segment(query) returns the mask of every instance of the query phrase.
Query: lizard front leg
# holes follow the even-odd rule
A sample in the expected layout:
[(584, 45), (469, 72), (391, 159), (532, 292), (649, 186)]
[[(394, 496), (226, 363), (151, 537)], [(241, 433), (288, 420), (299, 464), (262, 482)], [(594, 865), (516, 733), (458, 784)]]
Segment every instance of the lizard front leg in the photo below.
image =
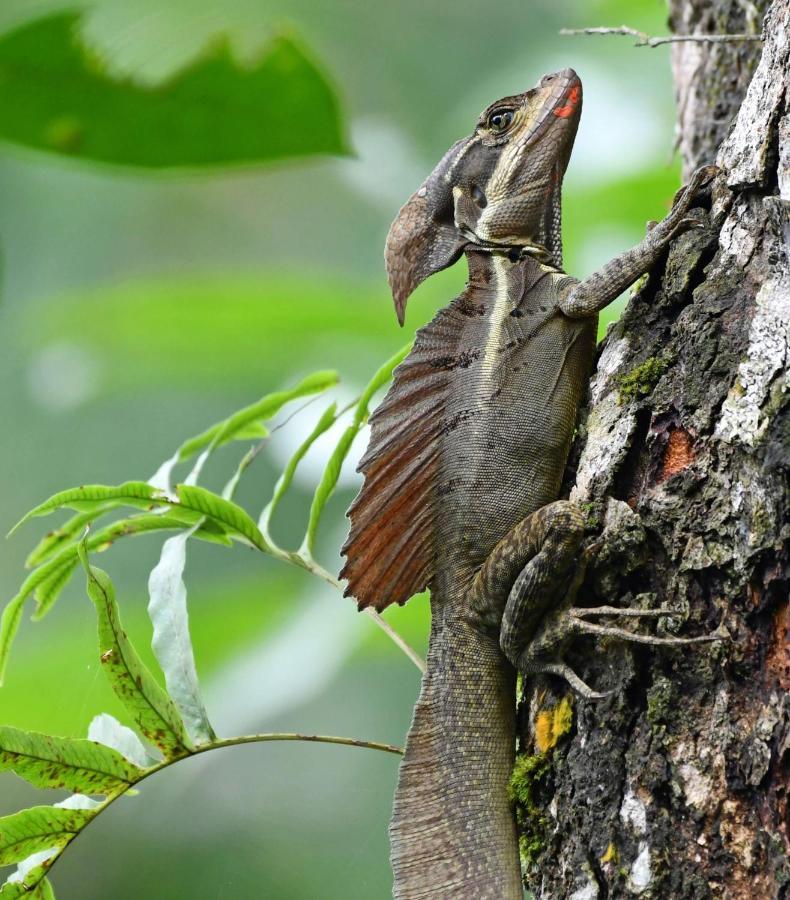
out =
[(580, 508), (567, 501), (557, 501), (540, 509), (520, 522), (494, 549), (479, 572), (473, 586), (470, 610), (477, 625), (488, 629), (498, 627), (501, 648), (514, 667), (523, 674), (551, 674), (564, 678), (576, 692), (588, 699), (597, 699), (606, 696), (588, 686), (563, 659), (563, 651), (576, 635), (589, 634), (656, 646), (678, 646), (722, 639), (719, 634), (688, 638), (656, 636), (629, 631), (619, 627), (588, 621), (591, 617), (654, 618), (677, 615), (676, 611), (665, 609), (643, 610), (613, 607), (575, 608), (573, 604), (595, 545), (583, 551), (584, 522)]
[(597, 314), (654, 265), (673, 237), (693, 227), (698, 227), (701, 223), (687, 215), (698, 192), (714, 178), (718, 171), (715, 166), (705, 166), (695, 172), (687, 186), (678, 192), (673, 208), (663, 220), (651, 227), (646, 236), (637, 246), (619, 255), (584, 280), (576, 284), (560, 299), (559, 306), (563, 313), (572, 318), (582, 318)]

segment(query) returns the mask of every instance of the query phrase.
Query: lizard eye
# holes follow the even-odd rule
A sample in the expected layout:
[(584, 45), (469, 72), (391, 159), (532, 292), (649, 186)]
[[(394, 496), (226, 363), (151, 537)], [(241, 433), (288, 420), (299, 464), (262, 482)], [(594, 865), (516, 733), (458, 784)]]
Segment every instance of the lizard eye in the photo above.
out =
[(489, 130), (497, 132), (503, 132), (509, 127), (513, 120), (514, 114), (512, 110), (504, 110), (500, 109), (492, 112), (489, 116), (487, 126)]

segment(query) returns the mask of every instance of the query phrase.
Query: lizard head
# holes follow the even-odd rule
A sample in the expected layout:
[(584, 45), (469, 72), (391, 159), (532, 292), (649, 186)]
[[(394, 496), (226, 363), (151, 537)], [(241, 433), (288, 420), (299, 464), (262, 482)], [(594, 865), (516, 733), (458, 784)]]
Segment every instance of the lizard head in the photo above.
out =
[(390, 229), (385, 250), (385, 260), (399, 322), (403, 324), (406, 303), (413, 290), (430, 275), (452, 265), (469, 245), (493, 251), (519, 250), (561, 267), (560, 204), (561, 182), (569, 160), (581, 112), (582, 87), (580, 79), (571, 68), (543, 77), (534, 89), (496, 101), (481, 114), (472, 136), (456, 141), (416, 193), (403, 206)]

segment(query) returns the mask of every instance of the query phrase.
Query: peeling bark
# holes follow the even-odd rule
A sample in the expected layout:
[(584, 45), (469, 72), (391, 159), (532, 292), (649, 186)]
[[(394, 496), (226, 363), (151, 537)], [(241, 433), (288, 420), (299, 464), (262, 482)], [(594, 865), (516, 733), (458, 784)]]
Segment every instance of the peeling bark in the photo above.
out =
[[(575, 451), (572, 496), (588, 511), (592, 525), (603, 526), (606, 540), (589, 571), (578, 604), (669, 607), (677, 614), (657, 626), (658, 633), (696, 635), (721, 630), (729, 640), (677, 650), (576, 640), (567, 658), (589, 685), (613, 692), (601, 702), (575, 701), (573, 726), (543, 755), (533, 734), (538, 715), (568, 692), (561, 682), (528, 683), (522, 710), (522, 752), (546, 763), (524, 768), (534, 774), (532, 816), (521, 810), (527, 884), (538, 898), (589, 900), (597, 898), (782, 898), (790, 895), (787, 822), (790, 766), (790, 652), (788, 648), (788, 588), (790, 584), (790, 407), (787, 388), (790, 384), (790, 3), (775, 1), (765, 22), (762, 58), (759, 45), (676, 45), (673, 63), (678, 82), (680, 143), (686, 171), (715, 158), (723, 174), (696, 214), (708, 224), (681, 237), (636, 293), (602, 347), (585, 424)], [(677, 31), (747, 31), (762, 4), (673, 0), (672, 23)]]

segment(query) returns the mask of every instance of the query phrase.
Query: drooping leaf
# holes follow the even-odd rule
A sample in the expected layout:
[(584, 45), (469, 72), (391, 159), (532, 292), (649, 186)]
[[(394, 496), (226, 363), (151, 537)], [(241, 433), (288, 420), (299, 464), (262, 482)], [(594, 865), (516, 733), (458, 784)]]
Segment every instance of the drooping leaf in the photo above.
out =
[(283, 36), (272, 39), (255, 65), (241, 66), (235, 61), (226, 41), (217, 41), (207, 53), (160, 86), (137, 85), (130, 79), (113, 78), (105, 71), (95, 48), (86, 49), (79, 38), (79, 14), (60, 13), (33, 21), (0, 37), (0, 106), (5, 112), (0, 123), (0, 138), (41, 150), (120, 165), (153, 168), (223, 166), (242, 163), (264, 163), (283, 158), (316, 154), (344, 154), (346, 150), (336, 97), (329, 83), (296, 40)]
[(315, 441), (333, 425), (337, 417), (337, 403), (332, 403), (323, 413), (313, 430), (297, 449), (287, 464), (285, 469), (279, 478), (275, 486), (270, 500), (262, 512), (258, 524), (265, 537), (269, 540), (269, 529), (272, 518), (282, 498), (289, 488), (293, 480), (297, 467)]
[(103, 713), (94, 717), (89, 726), (88, 733), (88, 739), (114, 749), (133, 765), (140, 768), (147, 768), (156, 763), (155, 759), (151, 757), (146, 747), (135, 732), (122, 724), (110, 714)]
[[(2, 684), (12, 643), (19, 626), (25, 601), (33, 593), (38, 600), (34, 619), (39, 620), (49, 611), (72, 574), (77, 562), (77, 542), (66, 545), (29, 574), (17, 594), (7, 605), (0, 620), (0, 686)], [(87, 546), (90, 551), (101, 552), (121, 537), (144, 534), (162, 530), (178, 530), (192, 525), (203, 516), (199, 511), (174, 506), (164, 514), (143, 514), (120, 520), (88, 536)], [(215, 520), (207, 519), (200, 524), (194, 533), (195, 537), (209, 542), (230, 545), (232, 540), (221, 525)], [(167, 500), (156, 501), (164, 506)]]
[(50, 576), (45, 579), (35, 588), (34, 595), (37, 605), (34, 619), (41, 619), (55, 602), (73, 573), (77, 563), (75, 549), (72, 561), (66, 561), (52, 572)]
[(0, 865), (8, 865), (22, 861), (34, 853), (54, 847), (64, 847), (96, 814), (91, 810), (64, 809), (53, 806), (38, 806), (20, 812), (0, 819)]
[(53, 556), (65, 545), (77, 541), (87, 525), (96, 521), (99, 517), (116, 508), (114, 504), (108, 504), (104, 507), (93, 508), (81, 513), (76, 514), (61, 526), (45, 535), (27, 557), (25, 564), (27, 568), (34, 568)]
[(246, 511), (236, 504), (207, 489), (194, 485), (179, 484), (175, 489), (179, 500), (179, 509), (192, 511), (204, 515), (225, 528), (230, 535), (245, 542), (258, 549), (265, 551), (270, 549), (258, 527)]
[(393, 370), (405, 357), (412, 348), (410, 344), (403, 348), (380, 367), (366, 386), (356, 406), (352, 422), (343, 433), (328, 461), (320, 481), (313, 496), (306, 533), (299, 551), (300, 555), (307, 557), (312, 555), (319, 522), (324, 508), (335, 489), (343, 463), (355, 438), (367, 420), (370, 402), (377, 391), (391, 379)]
[(164, 541), (159, 562), (149, 575), (149, 599), (148, 611), (153, 627), (152, 647), (164, 675), (168, 692), (175, 704), (193, 741), (200, 744), (215, 738), (200, 692), (189, 627), (186, 597), (187, 593), (183, 577), (186, 561), (186, 544), (193, 531), (189, 529)]
[(116, 751), (90, 740), (65, 738), (23, 731), (7, 726), (0, 726), (0, 770), (11, 770), (38, 788), (64, 788), (78, 793), (109, 795), (126, 788), (140, 778), (142, 771), (128, 761)]
[(11, 646), (19, 626), (27, 595), (17, 594), (6, 606), (0, 618), (0, 685), (2, 685), (4, 678)]
[(105, 672), (114, 691), (136, 722), (142, 733), (169, 758), (181, 757), (191, 750), (191, 744), (175, 705), (142, 661), (123, 630), (111, 580), (105, 572), (89, 564), (84, 540), (79, 546), (79, 555), (87, 576), (87, 592), (97, 611), (100, 657)]
[(228, 442), (249, 437), (249, 429), (271, 419), (285, 404), (300, 397), (321, 392), (338, 383), (338, 374), (333, 371), (319, 371), (308, 376), (292, 388), (266, 395), (258, 401), (236, 412), (229, 417), (217, 423), (198, 435), (183, 442), (177, 452), (179, 461), (185, 460), (209, 446), (216, 448)]
[(66, 490), (55, 494), (26, 514), (9, 532), (9, 536), (31, 518), (47, 515), (60, 508), (70, 508), (82, 512), (92, 512), (98, 515), (98, 510), (111, 500), (113, 506), (129, 506), (146, 509), (165, 500), (163, 492), (145, 482), (129, 481), (117, 486), (97, 485), (83, 486)]

